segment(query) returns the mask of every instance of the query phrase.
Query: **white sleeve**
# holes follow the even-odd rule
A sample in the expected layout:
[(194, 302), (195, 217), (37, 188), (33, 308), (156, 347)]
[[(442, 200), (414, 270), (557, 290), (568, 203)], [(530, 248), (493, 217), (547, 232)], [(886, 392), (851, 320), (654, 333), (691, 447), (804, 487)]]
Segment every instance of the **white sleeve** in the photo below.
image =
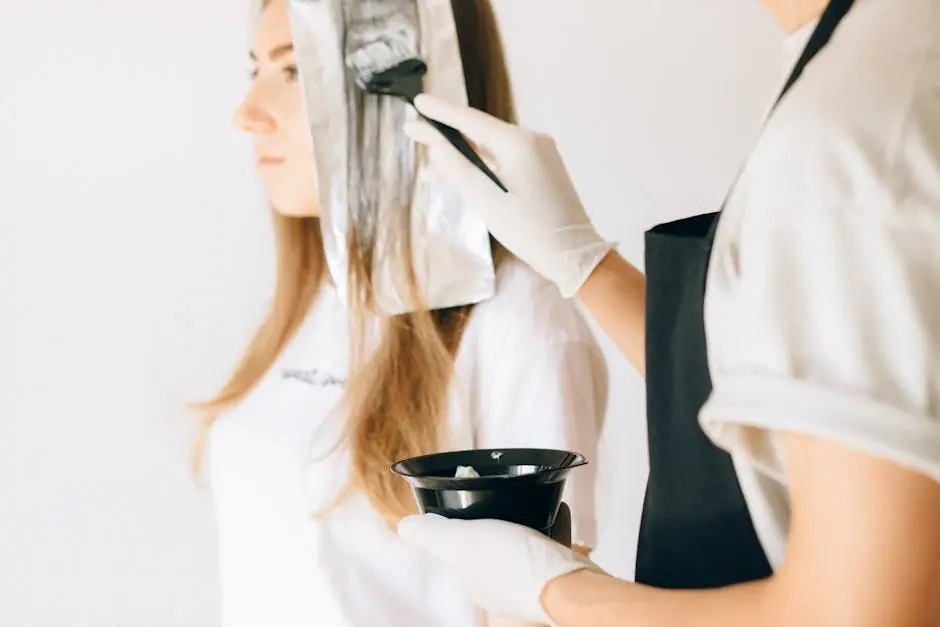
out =
[(573, 470), (566, 485), (564, 496), (572, 511), (572, 540), (574, 544), (593, 548), (596, 543), (595, 487), (597, 446), (607, 402), (607, 372), (605, 359), (593, 341), (565, 340), (547, 343), (534, 338), (526, 354), (507, 354), (498, 368), (489, 368), (480, 384), (481, 395), (477, 400), (474, 443), (478, 448), (523, 447), (548, 448), (574, 451), (587, 456), (589, 464)]
[[(781, 450), (775, 431), (794, 431), (829, 440), (894, 462), (940, 480), (940, 194), (938, 162), (919, 157), (920, 173), (901, 167), (887, 174), (877, 168), (856, 173), (856, 164), (846, 163), (846, 155), (862, 154), (839, 145), (827, 151), (803, 151), (802, 160), (788, 180), (764, 186), (744, 214), (738, 230), (713, 256), (705, 311), (714, 392), (701, 413), (702, 427), (717, 444), (749, 458), (761, 472), (786, 481)], [(864, 193), (850, 180), (856, 175), (870, 182)], [(899, 177), (929, 176), (925, 183)], [(807, 190), (807, 180), (820, 185)]]

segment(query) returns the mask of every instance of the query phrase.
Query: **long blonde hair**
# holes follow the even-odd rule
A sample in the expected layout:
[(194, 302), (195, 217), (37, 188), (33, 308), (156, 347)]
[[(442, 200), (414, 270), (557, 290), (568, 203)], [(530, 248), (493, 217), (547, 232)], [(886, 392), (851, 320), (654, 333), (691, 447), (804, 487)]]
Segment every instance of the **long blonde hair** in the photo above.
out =
[[(347, 412), (345, 442), (349, 447), (352, 474), (347, 488), (338, 498), (354, 490), (364, 493), (374, 508), (390, 522), (416, 509), (407, 484), (388, 470), (399, 459), (434, 452), (440, 447), (454, 360), (472, 306), (416, 312), (384, 318), (378, 347), (365, 357), (363, 334), (365, 316), (371, 305), (371, 251), (360, 251), (352, 240), (350, 264), (350, 310), (353, 317), (351, 370), (342, 407)], [(318, 218), (291, 218), (273, 212), (277, 265), (277, 275), (272, 306), (230, 379), (213, 399), (199, 406), (206, 416), (194, 463), (199, 467), (207, 434), (218, 414), (241, 402), (264, 376), (300, 326), (315, 301), (325, 277), (325, 262)], [(506, 67), (495, 18), (488, 0), (451, 0), (457, 29), (470, 105), (507, 121), (515, 120)], [(412, 293), (417, 293), (407, 242), (398, 265)], [(498, 262), (505, 254), (493, 241), (494, 256)]]

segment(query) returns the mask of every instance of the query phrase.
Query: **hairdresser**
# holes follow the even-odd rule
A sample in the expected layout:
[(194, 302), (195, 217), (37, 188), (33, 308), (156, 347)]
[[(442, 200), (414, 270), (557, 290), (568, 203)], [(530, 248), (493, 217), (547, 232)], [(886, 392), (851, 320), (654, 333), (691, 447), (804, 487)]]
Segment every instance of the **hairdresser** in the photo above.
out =
[(415, 104), (425, 115), (460, 128), (488, 156), (510, 193), (503, 194), (424, 123), (412, 123), (407, 132), (427, 146), (440, 171), (469, 197), (496, 238), (586, 307), (647, 380), (650, 471), (640, 530), (635, 583), (617, 580), (538, 533), (500, 521), (459, 521), (430, 516), (407, 517), (398, 528), (401, 535), (440, 559), (482, 606), (497, 614), (572, 627), (608, 625), (690, 627), (824, 626), (829, 627), (923, 627), (940, 625), (940, 88), (940, 1), (921, 0), (764, 0), (796, 48), (795, 70), (721, 211), (659, 226), (647, 233), (645, 278), (594, 231), (551, 139), (437, 100), (422, 97)]

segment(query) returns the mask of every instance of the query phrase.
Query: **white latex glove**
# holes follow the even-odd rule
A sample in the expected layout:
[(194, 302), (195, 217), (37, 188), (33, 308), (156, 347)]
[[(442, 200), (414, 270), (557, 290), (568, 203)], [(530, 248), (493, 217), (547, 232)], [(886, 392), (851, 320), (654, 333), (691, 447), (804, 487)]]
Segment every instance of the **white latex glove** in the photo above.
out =
[(411, 121), (404, 128), (414, 141), (428, 146), (430, 159), (445, 179), (456, 187), (496, 239), (514, 254), (556, 285), (565, 297), (573, 296), (613, 246), (598, 235), (586, 213), (551, 136), (523, 129), (471, 108), (460, 106), (426, 95), (420, 95), (415, 101), (416, 108), (428, 118), (440, 121), (461, 131), (476, 147), (478, 152), (510, 192), (505, 193), (461, 154), (435, 129), (425, 121)]
[(561, 544), (529, 528), (497, 520), (456, 520), (430, 514), (406, 517), (399, 524), (398, 533), (406, 541), (438, 558), (466, 591), (477, 605), (493, 615), (509, 619), (548, 625), (552, 622), (542, 606), (540, 598), (545, 585), (558, 577), (587, 568), (600, 571), (589, 559), (578, 554)]

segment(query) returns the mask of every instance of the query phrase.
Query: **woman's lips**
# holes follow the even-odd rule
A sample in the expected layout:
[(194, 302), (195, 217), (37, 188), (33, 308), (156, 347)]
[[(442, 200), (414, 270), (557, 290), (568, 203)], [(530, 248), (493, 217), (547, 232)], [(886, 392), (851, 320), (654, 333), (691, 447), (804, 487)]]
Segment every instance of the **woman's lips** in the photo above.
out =
[(282, 157), (266, 156), (258, 156), (256, 166), (259, 168), (274, 166), (282, 164), (286, 160)]

